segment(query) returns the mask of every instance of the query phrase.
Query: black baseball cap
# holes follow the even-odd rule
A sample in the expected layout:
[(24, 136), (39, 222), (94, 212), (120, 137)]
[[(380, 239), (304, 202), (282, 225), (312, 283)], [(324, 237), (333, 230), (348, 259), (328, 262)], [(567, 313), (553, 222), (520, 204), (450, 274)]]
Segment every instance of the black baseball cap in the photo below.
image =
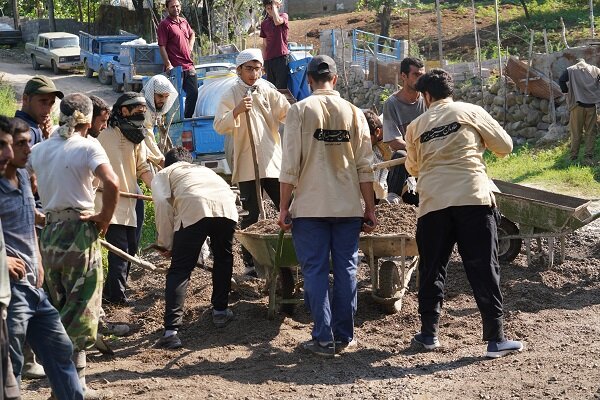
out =
[(335, 61), (330, 57), (326, 55), (319, 55), (312, 58), (308, 65), (307, 70), (308, 73), (314, 73), (321, 74), (330, 73), (337, 74), (337, 69)]

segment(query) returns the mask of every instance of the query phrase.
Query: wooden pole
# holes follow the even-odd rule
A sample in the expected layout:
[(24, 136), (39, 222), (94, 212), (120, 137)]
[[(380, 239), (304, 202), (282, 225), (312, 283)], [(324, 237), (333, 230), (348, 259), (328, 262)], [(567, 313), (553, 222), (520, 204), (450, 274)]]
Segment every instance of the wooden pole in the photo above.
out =
[(438, 50), (439, 56), (440, 68), (444, 68), (443, 54), (442, 33), (441, 16), (440, 1), (436, 0), (436, 16), (437, 20), (438, 42)]
[(566, 35), (566, 27), (564, 23), (564, 21), (562, 17), (560, 17), (560, 19), (562, 27), (562, 33), (561, 31), (562, 38), (565, 48), (570, 48), (570, 47), (567, 42)]
[(499, 77), (502, 78), (503, 74), (502, 67), (502, 63), (501, 46), (499, 24), (499, 19), (498, 0), (494, 0), (495, 7), (496, 29), (497, 48), (498, 52), (498, 59)]
[[(553, 81), (552, 76), (552, 72), (550, 63), (548, 61), (547, 66), (547, 71), (549, 91), (549, 108), (552, 120), (552, 124), (556, 124), (556, 116), (554, 100), (552, 83)], [(549, 54), (549, 47), (547, 37), (547, 33), (546, 29), (543, 30), (545, 49), (547, 57)]]
[(589, 14), (591, 30), (591, 38), (593, 39), (595, 36), (595, 28), (594, 17), (593, 4), (593, 0), (589, 0)]
[(528, 56), (528, 65), (526, 77), (525, 96), (526, 97), (530, 96), (529, 95), (528, 89), (530, 76), (530, 71), (532, 64), (533, 43), (534, 41), (534, 32), (532, 29), (530, 32), (530, 40)]
[(124, 259), (128, 261), (145, 269), (149, 270), (153, 272), (166, 272), (166, 270), (157, 267), (148, 261), (142, 260), (129, 254), (109, 243), (105, 240), (99, 239), (101, 245), (111, 252)]
[(481, 100), (483, 106), (483, 79), (482, 74), (481, 55), (478, 34), (476, 18), (475, 0), (472, 0), (473, 27), (474, 31), (474, 35), (476, 54), (476, 61), (478, 69), (479, 76), (481, 89)]
[[(262, 190), (260, 180), (260, 175), (255, 145), (249, 112), (250, 111), (246, 111), (245, 115), (248, 131), (250, 142), (251, 151), (253, 159), (253, 163), (255, 178), (256, 193), (258, 206), (259, 210), (259, 220), (265, 219), (265, 212), (263, 203), (262, 198)], [(256, 87), (252, 86), (254, 87), (249, 88), (246, 94), (247, 96), (251, 96)]]

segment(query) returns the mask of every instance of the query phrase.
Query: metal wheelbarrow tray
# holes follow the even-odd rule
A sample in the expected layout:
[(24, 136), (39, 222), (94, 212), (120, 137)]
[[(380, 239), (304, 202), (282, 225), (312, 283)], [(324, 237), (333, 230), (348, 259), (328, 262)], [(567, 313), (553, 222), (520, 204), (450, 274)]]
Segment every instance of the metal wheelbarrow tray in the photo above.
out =
[[(372, 284), (372, 295), (375, 300), (383, 305), (386, 311), (392, 313), (399, 311), (401, 306), (401, 299), (407, 288), (412, 274), (418, 263), (418, 255), (416, 241), (407, 235), (399, 234), (397, 235), (365, 235), (360, 237), (359, 247), (368, 258), (369, 262)], [(292, 240), (292, 235), (288, 233), (270, 234), (236, 231), (235, 236), (240, 242), (251, 254), (258, 263), (268, 269), (268, 280), (269, 296), (268, 317), (273, 318), (278, 307), (282, 307), (284, 311), (291, 312), (295, 304), (301, 303), (302, 299), (294, 299), (293, 295), (296, 288), (292, 267), (297, 269), (298, 264)], [(378, 261), (379, 257), (400, 257), (400, 273), (392, 261), (385, 261), (380, 267)], [(384, 297), (378, 295), (382, 291), (388, 295)], [(278, 284), (280, 284), (281, 293), (277, 294)], [(413, 256), (413, 260), (407, 261), (406, 257)], [(393, 273), (399, 275), (395, 280)]]
[(593, 214), (587, 209), (591, 201), (532, 188), (499, 180), (493, 180), (499, 191), (494, 191), (497, 204), (503, 218), (498, 227), (499, 235), (499, 257), (502, 262), (509, 262), (514, 260), (520, 251), (521, 241), (525, 239), (528, 265), (531, 261), (530, 241), (535, 238), (540, 245), (543, 238), (547, 238), (549, 253), (549, 266), (553, 267), (554, 245), (555, 239), (560, 239), (561, 247), (561, 255), (560, 262), (564, 261), (566, 235), (586, 225), (600, 217), (600, 213)]

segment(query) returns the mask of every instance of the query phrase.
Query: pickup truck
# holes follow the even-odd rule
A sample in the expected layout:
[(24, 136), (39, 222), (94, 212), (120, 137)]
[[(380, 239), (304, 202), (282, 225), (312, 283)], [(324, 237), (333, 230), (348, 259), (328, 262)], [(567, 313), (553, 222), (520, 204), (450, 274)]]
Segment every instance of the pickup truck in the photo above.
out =
[(96, 71), (99, 82), (106, 85), (111, 85), (113, 77), (113, 68), (110, 68), (114, 62), (114, 57), (119, 55), (121, 43), (128, 42), (137, 39), (138, 36), (123, 31), (118, 35), (113, 35), (95, 36), (80, 30), (79, 35), (79, 40), (81, 51), (81, 59), (83, 63), (85, 76), (91, 79)]
[(24, 51), (27, 57), (31, 60), (33, 69), (38, 71), (41, 65), (51, 67), (55, 74), (59, 74), (61, 70), (66, 70), (81, 67), (79, 40), (77, 36), (69, 33), (61, 32), (39, 33), (34, 43), (26, 43)]
[(163, 72), (164, 66), (159, 51), (159, 47), (156, 43), (150, 44), (140, 43), (132, 42), (121, 43), (119, 55), (114, 57), (114, 62), (108, 66), (113, 70), (112, 88), (115, 92), (126, 91), (140, 91), (145, 77), (152, 76)]

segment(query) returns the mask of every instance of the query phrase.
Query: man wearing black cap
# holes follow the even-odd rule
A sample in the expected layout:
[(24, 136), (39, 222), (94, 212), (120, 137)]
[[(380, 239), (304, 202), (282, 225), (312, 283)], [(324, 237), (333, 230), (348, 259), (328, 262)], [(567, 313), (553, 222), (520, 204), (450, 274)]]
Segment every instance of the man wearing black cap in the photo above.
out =
[[(147, 187), (151, 186), (152, 174), (147, 159), (146, 147), (142, 144), (146, 134), (144, 123), (147, 106), (143, 94), (132, 92), (126, 92), (118, 98), (112, 109), (107, 128), (99, 135), (98, 139), (108, 156), (112, 167), (115, 171), (119, 179), (121, 192), (130, 193), (137, 193), (137, 180), (141, 179)], [(136, 229), (139, 217), (136, 212), (136, 199), (121, 197), (119, 201), (106, 234), (107, 241), (122, 250), (132, 255), (136, 255), (138, 244)], [(103, 293), (104, 300), (115, 304), (126, 305), (128, 301), (125, 291), (130, 265), (127, 261), (109, 252), (108, 259), (108, 272)], [(102, 196), (96, 196), (96, 210), (102, 206)]]
[[(292, 229), (294, 245), (303, 274), (305, 299), (314, 321), (311, 340), (303, 344), (303, 348), (317, 355), (330, 356), (355, 344), (353, 328), (357, 302), (356, 274), (358, 258), (358, 242), (361, 229), (370, 233), (376, 225), (373, 186), (372, 152), (369, 127), (362, 111), (341, 97), (334, 89), (337, 79), (335, 62), (329, 56), (317, 56), (312, 59), (307, 68), (308, 80), (314, 94), (293, 105), (288, 112), (283, 140), (283, 157), (280, 178), (280, 209), (279, 224), (283, 230)], [(330, 258), (335, 282), (329, 299), (329, 282)], [(365, 204), (364, 212), (361, 203), (361, 194)], [(293, 191), (294, 198), (290, 206)]]
[(45, 76), (37, 75), (28, 81), (23, 92), (23, 102), (22, 109), (15, 112), (15, 117), (19, 118), (25, 121), (30, 127), (31, 134), (30, 147), (40, 142), (49, 136), (53, 125), (51, 119), (50, 114), (57, 98), (62, 99), (65, 95), (58, 90), (51, 79)]

